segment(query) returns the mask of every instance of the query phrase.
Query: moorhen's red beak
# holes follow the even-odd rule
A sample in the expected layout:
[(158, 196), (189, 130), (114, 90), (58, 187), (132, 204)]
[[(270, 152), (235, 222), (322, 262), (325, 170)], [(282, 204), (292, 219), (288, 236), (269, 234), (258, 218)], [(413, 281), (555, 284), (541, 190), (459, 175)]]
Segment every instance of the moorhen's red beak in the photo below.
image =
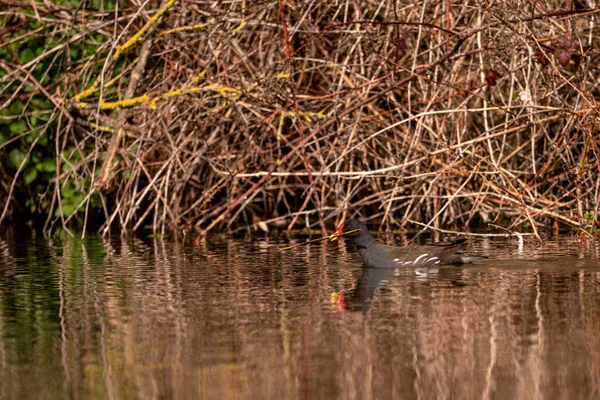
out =
[(343, 230), (344, 226), (343, 223), (330, 237), (330, 241), (334, 241), (338, 239), (338, 237), (342, 235), (343, 234)]

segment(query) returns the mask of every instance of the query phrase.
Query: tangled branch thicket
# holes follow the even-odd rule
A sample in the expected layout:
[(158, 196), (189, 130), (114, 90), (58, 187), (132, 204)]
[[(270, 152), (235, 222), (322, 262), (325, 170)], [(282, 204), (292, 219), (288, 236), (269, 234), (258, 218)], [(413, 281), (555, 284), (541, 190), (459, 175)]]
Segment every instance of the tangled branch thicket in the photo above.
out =
[(109, 2), (105, 1), (44, 3), (0, 0), (5, 7), (0, 35), (0, 125), (4, 131), (0, 137), (0, 184), (4, 187), (2, 219), (25, 213), (47, 216), (46, 229), (104, 217), (103, 232), (118, 226), (130, 230), (206, 232), (244, 227), (311, 227), (325, 229), (351, 215), (384, 227), (424, 226), (461, 228), (489, 222), (513, 230), (538, 230), (558, 223), (592, 233), (598, 222), (600, 177), (598, 10), (592, 0), (582, 2), (388, 1), (270, 2), (222, 1)]

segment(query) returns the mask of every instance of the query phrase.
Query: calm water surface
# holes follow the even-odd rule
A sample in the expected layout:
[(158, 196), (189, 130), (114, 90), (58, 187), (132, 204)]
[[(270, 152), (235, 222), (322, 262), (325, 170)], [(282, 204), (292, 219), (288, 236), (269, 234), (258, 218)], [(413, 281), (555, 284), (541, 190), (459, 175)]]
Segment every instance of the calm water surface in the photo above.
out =
[(97, 238), (53, 241), (4, 233), (0, 237), (0, 399), (172, 399), (517, 399), (600, 399), (600, 246), (594, 242), (580, 243), (570, 239), (551, 240), (542, 246), (526, 242), (522, 252), (512, 240), (473, 240), (472, 249), (489, 254), (491, 259), (468, 266), (445, 268), (429, 274), (416, 274), (411, 270), (364, 269), (351, 246), (342, 241), (281, 252), (275, 247), (283, 241), (259, 238), (215, 240), (199, 247), (181, 246), (168, 241)]

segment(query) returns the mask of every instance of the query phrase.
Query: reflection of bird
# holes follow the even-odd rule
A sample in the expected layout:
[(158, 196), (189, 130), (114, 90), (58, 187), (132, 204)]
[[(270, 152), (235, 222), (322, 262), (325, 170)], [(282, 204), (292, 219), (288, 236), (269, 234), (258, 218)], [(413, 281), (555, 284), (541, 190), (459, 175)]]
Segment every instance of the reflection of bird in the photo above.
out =
[(415, 270), (411, 270), (396, 268), (377, 268), (367, 267), (362, 269), (362, 274), (357, 283), (356, 287), (347, 293), (343, 291), (332, 293), (332, 302), (339, 311), (368, 311), (376, 294), (377, 289), (381, 287), (385, 287), (394, 280), (409, 277), (408, 279), (418, 277), (412, 282), (421, 282), (425, 287), (452, 288), (464, 286), (465, 284), (462, 280), (462, 269), (458, 267), (449, 267), (437, 270), (426, 275), (418, 274), (414, 274)]
[[(465, 254), (459, 251), (465, 247), (468, 239), (459, 239), (449, 244), (416, 245), (401, 247), (396, 247), (379, 244), (363, 223), (355, 219), (348, 219), (332, 236), (336, 238), (341, 236), (348, 237), (357, 247), (361, 258), (364, 264), (371, 267), (389, 268), (408, 267), (436, 267), (440, 265), (468, 263), (480, 259), (487, 258), (487, 256)], [(359, 231), (347, 234), (344, 233), (359, 229)]]
[(336, 305), (338, 310), (343, 311), (347, 310), (362, 311), (366, 311), (370, 308), (371, 300), (374, 296), (376, 290), (380, 285), (382, 281), (392, 278), (395, 272), (395, 269), (373, 268), (363, 268), (361, 277), (358, 281), (357, 286), (348, 294), (342, 291), (332, 293), (332, 300)]

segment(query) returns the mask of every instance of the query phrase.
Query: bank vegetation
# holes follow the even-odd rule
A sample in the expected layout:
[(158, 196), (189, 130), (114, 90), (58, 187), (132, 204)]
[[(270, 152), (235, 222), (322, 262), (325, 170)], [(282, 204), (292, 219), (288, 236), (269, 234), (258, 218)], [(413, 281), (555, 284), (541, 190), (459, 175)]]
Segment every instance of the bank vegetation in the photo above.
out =
[(465, 231), (486, 226), (496, 233), (530, 232), (536, 235), (572, 228), (584, 235), (596, 232), (600, 200), (599, 11), (594, 1), (360, 1), (173, 1), (36, 1), (0, 0), (0, 225), (14, 224), (29, 219), (42, 221), (47, 232), (56, 230), (149, 231), (199, 238), (211, 232), (308, 228), (327, 230), (352, 215), (383, 229), (433, 228)]

